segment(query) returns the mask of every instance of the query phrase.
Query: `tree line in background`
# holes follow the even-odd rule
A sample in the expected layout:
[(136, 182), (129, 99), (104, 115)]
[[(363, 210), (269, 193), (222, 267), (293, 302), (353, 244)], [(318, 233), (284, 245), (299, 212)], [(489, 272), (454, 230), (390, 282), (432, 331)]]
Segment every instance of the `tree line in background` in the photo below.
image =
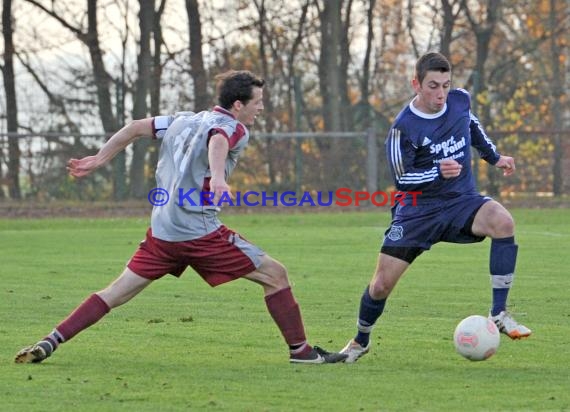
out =
[[(204, 1), (190, 0), (2, 0), (3, 53), (0, 62), (3, 76), (2, 131), (38, 135), (54, 133), (73, 134), (113, 133), (129, 120), (184, 110), (202, 111), (214, 105), (213, 77), (228, 69), (249, 69), (266, 78), (265, 115), (253, 131), (266, 133), (299, 131), (312, 132), (364, 131), (372, 127), (384, 134), (402, 105), (412, 97), (410, 82), (416, 57), (433, 49), (448, 56), (454, 67), (454, 86), (467, 88), (473, 95), (472, 107), (492, 136), (493, 130), (500, 135), (499, 146), (523, 155), (525, 163), (536, 167), (526, 172), (541, 175), (547, 167), (551, 176), (542, 189), (558, 195), (563, 194), (563, 132), (570, 116), (567, 91), (570, 81), (568, 55), (570, 4), (565, 0), (299, 0)], [(289, 139), (254, 139), (241, 180), (255, 181), (256, 169), (264, 171), (264, 185), (274, 190), (287, 189), (295, 178), (295, 152), (319, 165), (319, 170), (309, 170), (306, 185), (315, 187), (327, 180), (339, 185), (356, 185), (363, 170), (361, 154), (368, 149), (359, 139), (317, 139), (304, 141)], [(117, 199), (145, 197), (152, 181), (158, 148), (148, 139), (142, 139), (114, 160), (110, 172), (110, 197)], [(0, 179), (9, 191), (0, 190), (0, 198), (22, 198), (19, 139), (4, 136), (0, 153)], [(51, 137), (59, 146), (53, 165), (63, 168), (64, 160), (94, 152), (87, 139)], [(480, 170), (476, 161), (476, 173), (484, 178), (489, 194), (498, 193), (497, 173), (491, 168)], [(550, 131), (548, 139), (539, 133), (522, 140), (519, 133), (532, 130)]]

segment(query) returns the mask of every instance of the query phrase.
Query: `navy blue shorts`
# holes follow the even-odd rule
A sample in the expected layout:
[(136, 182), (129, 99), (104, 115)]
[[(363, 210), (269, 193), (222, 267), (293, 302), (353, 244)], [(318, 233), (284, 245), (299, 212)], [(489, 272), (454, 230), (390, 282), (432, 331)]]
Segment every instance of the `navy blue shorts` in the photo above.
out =
[(385, 233), (383, 246), (390, 247), (418, 247), (424, 250), (429, 250), (431, 246), (439, 242), (462, 243), (473, 243), (482, 241), (485, 237), (481, 236), (475, 236), (471, 231), (474, 216), (482, 205), (492, 199), (478, 194), (471, 194), (460, 196), (449, 200), (437, 201), (415, 206), (409, 205), (402, 206), (397, 204), (392, 211), (392, 223)]

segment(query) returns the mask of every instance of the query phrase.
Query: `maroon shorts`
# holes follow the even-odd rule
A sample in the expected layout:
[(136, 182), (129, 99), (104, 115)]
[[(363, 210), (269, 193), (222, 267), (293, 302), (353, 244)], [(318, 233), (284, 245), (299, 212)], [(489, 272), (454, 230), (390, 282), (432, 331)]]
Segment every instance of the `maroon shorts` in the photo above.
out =
[(189, 265), (210, 285), (215, 286), (237, 279), (254, 271), (261, 263), (261, 258), (265, 253), (256, 246), (248, 242), (233, 231), (224, 226), (220, 226), (217, 230), (203, 237), (189, 241), (171, 242), (153, 238), (151, 228), (148, 229), (145, 240), (141, 244), (127, 265), (130, 270), (147, 279), (156, 280), (167, 274), (179, 277)]

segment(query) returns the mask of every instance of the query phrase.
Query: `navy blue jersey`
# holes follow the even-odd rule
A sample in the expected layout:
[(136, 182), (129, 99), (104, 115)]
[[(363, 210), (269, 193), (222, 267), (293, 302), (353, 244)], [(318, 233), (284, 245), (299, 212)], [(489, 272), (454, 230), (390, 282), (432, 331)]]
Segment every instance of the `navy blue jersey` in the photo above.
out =
[[(419, 191), (423, 193), (416, 198), (420, 204), (423, 200), (446, 199), (469, 193), (477, 193), (471, 167), (471, 146), (475, 147), (483, 159), (493, 165), (498, 161), (500, 156), (492, 142), (485, 133), (478, 119), (470, 111), (470, 94), (462, 89), (454, 89), (449, 92), (446, 103), (441, 111), (435, 114), (422, 113), (413, 106), (412, 102), (399, 113), (390, 130), (385, 144), (387, 157), (397, 190), (406, 192)], [(458, 177), (444, 180), (439, 171), (439, 163), (444, 159), (454, 159), (464, 167)]]

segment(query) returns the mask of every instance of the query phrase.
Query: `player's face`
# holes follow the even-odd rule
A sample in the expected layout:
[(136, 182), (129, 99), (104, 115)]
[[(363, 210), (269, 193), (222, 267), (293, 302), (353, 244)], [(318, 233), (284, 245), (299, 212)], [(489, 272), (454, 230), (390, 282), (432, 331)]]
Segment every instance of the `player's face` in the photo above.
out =
[(442, 110), (446, 101), (451, 85), (450, 72), (428, 71), (421, 85), (415, 78), (412, 82), (414, 88), (416, 92), (417, 97), (414, 103), (416, 108), (425, 113), (430, 114), (435, 114)]
[(252, 126), (256, 118), (261, 112), (264, 108), (263, 101), (263, 89), (258, 87), (254, 87), (252, 91), (252, 99), (245, 104), (242, 103), (239, 112), (237, 116), (238, 120), (247, 126)]

